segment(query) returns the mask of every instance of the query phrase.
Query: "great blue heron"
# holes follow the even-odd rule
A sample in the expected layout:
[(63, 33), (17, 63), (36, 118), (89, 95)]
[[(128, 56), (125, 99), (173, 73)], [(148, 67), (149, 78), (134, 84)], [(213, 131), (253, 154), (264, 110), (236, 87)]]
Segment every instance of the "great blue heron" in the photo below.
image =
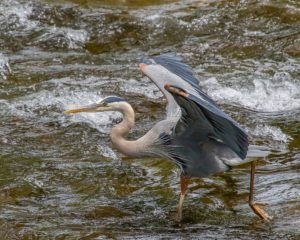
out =
[(155, 124), (152, 129), (139, 139), (132, 141), (126, 140), (125, 137), (133, 127), (135, 122), (135, 114), (133, 109), (129, 103), (122, 98), (114, 96), (110, 96), (103, 99), (96, 103), (79, 108), (65, 111), (65, 113), (118, 111), (123, 114), (123, 121), (112, 128), (110, 136), (114, 147), (127, 156), (138, 157), (160, 157), (169, 159), (178, 165), (181, 170), (180, 181), (180, 185), (181, 193), (176, 217), (177, 221), (181, 221), (182, 217), (182, 209), (183, 203), (188, 187), (188, 179), (192, 177), (205, 177), (215, 173), (222, 172), (230, 169), (235, 166), (251, 161), (251, 171), (249, 204), (252, 209), (261, 219), (270, 220), (269, 216), (253, 199), (254, 189), (255, 161), (246, 159), (248, 148), (248, 137), (245, 131), (232, 118), (222, 111), (214, 101), (200, 89), (198, 80), (195, 77), (190, 67), (182, 62), (180, 57), (174, 54), (164, 54), (148, 59), (142, 59), (139, 66), (143, 74), (150, 78), (164, 94), (167, 99), (167, 114), (166, 119)]

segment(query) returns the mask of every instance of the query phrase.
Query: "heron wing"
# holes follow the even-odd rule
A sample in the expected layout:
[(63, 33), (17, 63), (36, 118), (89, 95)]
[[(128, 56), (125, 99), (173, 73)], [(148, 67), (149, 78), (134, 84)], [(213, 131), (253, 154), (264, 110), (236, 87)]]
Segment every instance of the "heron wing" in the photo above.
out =
[(163, 66), (170, 71), (178, 76), (183, 80), (190, 84), (198, 93), (200, 95), (209, 102), (213, 104), (213, 105), (217, 105), (216, 104), (213, 99), (212, 99), (205, 93), (201, 90), (199, 85), (199, 81), (194, 75), (192, 68), (188, 65), (182, 62), (182, 58), (177, 55), (174, 53), (166, 53), (168, 54), (163, 54), (152, 58), (156, 63)]
[(166, 53), (168, 54), (163, 54), (158, 56), (154, 56), (152, 59), (154, 60), (156, 64), (160, 64), (166, 68), (170, 71), (181, 77), (184, 80), (188, 82), (193, 85), (198, 85), (199, 83), (198, 79), (193, 76), (193, 71), (190, 66), (182, 62), (182, 58), (177, 55), (174, 53)]
[(191, 133), (193, 137), (192, 139), (200, 142), (205, 138), (210, 137), (223, 142), (226, 145), (242, 159), (246, 158), (248, 147), (248, 137), (245, 131), (228, 115), (221, 110), (216, 104), (212, 104), (201, 96), (192, 94), (184, 89), (177, 86), (167, 85), (165, 87), (168, 92), (173, 95), (175, 101), (177, 102), (181, 109), (181, 117), (176, 126), (175, 131), (176, 134), (180, 134), (187, 139)]
[(210, 98), (200, 89), (198, 80), (193, 74), (191, 67), (184, 63), (183, 63), (181, 58), (174, 53), (167, 53), (147, 59), (146, 57), (139, 62), (151, 66), (150, 70), (144, 72), (158, 87), (162, 91), (166, 97), (168, 102), (167, 107), (167, 117), (180, 116), (180, 109), (178, 105), (174, 99), (169, 92), (164, 89), (164, 86), (166, 83), (175, 84), (180, 87), (194, 92), (201, 97), (211, 104), (216, 106), (216, 103)]
[[(147, 59), (143, 59), (139, 63), (143, 63), (147, 66), (141, 71), (146, 75), (159, 87), (166, 97), (168, 102), (167, 107), (167, 118), (179, 116), (182, 111), (181, 117), (176, 127), (176, 132), (184, 132), (185, 136), (183, 137), (188, 137), (188, 134), (192, 134), (195, 138), (199, 139), (210, 136), (221, 141), (233, 150), (237, 155), (243, 159), (245, 158), (247, 152), (248, 142), (247, 135), (241, 127), (229, 116), (223, 112), (213, 100), (200, 89), (198, 80), (194, 76), (191, 68), (187, 65), (181, 62), (181, 58), (175, 54), (168, 54), (164, 54)], [(171, 85), (186, 92), (185, 96), (171, 92), (164, 87), (167, 84)]]

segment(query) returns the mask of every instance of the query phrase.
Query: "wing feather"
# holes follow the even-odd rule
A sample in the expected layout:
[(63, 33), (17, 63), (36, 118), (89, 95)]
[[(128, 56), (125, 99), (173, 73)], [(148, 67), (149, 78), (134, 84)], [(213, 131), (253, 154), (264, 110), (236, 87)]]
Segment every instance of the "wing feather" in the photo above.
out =
[(196, 84), (197, 87), (199, 83), (199, 82), (197, 78), (193, 76), (193, 71), (190, 66), (186, 65), (188, 64), (183, 63), (181, 57), (180, 57), (174, 53), (166, 53), (168, 54), (164, 54), (157, 56), (153, 57), (154, 62), (163, 66), (167, 69), (180, 77), (184, 80), (188, 82), (193, 85)]
[[(202, 138), (204, 133), (206, 137), (212, 137), (216, 138), (220, 140), (230, 148), (242, 159), (246, 158), (249, 143), (248, 142), (248, 137), (245, 131), (230, 117), (219, 109), (211, 112), (211, 109), (206, 107), (206, 104), (203, 104), (203, 99), (202, 99), (184, 91), (184, 93), (180, 94), (181, 89), (177, 89), (180, 91), (172, 91), (168, 86), (167, 90), (169, 89), (175, 100), (179, 105), (183, 109), (181, 119), (190, 119), (190, 124), (193, 128), (193, 130), (199, 132), (203, 133), (198, 135)], [(176, 127), (180, 128), (180, 120)], [(195, 106), (199, 110), (197, 111), (194, 110)], [(194, 127), (195, 123), (197, 126), (197, 128)], [(200, 141), (200, 138), (196, 139)], [(206, 130), (203, 132), (204, 128)]]
[(205, 93), (201, 90), (199, 85), (199, 81), (194, 75), (192, 68), (188, 65), (182, 62), (182, 58), (177, 55), (174, 53), (166, 53), (168, 54), (164, 54), (154, 57), (153, 58), (154, 62), (163, 66), (171, 72), (182, 78), (182, 80), (183, 80), (189, 83), (198, 93), (198, 94), (206, 100), (214, 105), (217, 105), (213, 99), (212, 99)]
[(164, 54), (150, 58), (144, 58), (140, 60), (140, 64), (143, 64), (147, 66), (145, 69), (142, 69), (142, 72), (152, 80), (163, 93), (167, 99), (168, 103), (167, 108), (167, 117), (171, 117), (178, 116), (180, 112), (177, 110), (179, 109), (178, 105), (174, 100), (172, 96), (164, 89), (164, 85), (167, 83), (175, 84), (181, 88), (186, 89), (192, 90), (200, 97), (201, 97), (210, 104), (217, 106), (217, 104), (207, 95), (200, 89), (198, 79), (194, 75), (191, 67), (184, 63), (182, 61), (181, 57), (180, 57), (174, 53), (167, 53), (169, 54)]
[[(240, 158), (245, 159), (248, 147), (248, 137), (244, 130), (228, 115), (221, 110), (214, 100), (201, 90), (198, 79), (193, 75), (193, 71), (189, 66), (182, 62), (180, 57), (175, 54), (169, 53), (168, 54), (164, 54), (147, 59), (142, 59), (141, 69), (145, 75), (149, 77), (160, 89), (166, 97), (168, 102), (167, 109), (167, 118), (172, 117), (180, 117), (180, 111), (181, 113), (181, 117), (179, 121), (182, 125), (177, 127), (177, 131), (188, 128), (190, 121), (198, 121), (196, 125), (192, 127), (194, 132), (197, 129), (204, 131), (205, 130), (206, 136), (210, 135), (215, 138), (220, 140), (234, 151)], [(180, 95), (167, 91), (164, 87), (167, 83), (187, 93), (186, 95)]]

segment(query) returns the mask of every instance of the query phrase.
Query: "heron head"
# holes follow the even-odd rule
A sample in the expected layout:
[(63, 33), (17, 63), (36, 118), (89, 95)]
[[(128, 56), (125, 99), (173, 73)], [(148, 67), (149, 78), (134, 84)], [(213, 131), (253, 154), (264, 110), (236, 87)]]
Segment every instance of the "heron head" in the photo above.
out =
[(126, 103), (126, 100), (120, 97), (114, 96), (108, 96), (93, 104), (88, 105), (77, 108), (64, 111), (64, 113), (70, 114), (70, 113), (89, 112), (93, 112), (112, 111), (119, 111), (121, 108), (122, 104)]

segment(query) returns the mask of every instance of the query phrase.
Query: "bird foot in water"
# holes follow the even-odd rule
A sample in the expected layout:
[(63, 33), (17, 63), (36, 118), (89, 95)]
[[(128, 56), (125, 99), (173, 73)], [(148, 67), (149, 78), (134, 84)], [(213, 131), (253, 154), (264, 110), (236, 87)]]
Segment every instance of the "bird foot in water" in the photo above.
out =
[(180, 199), (179, 204), (177, 208), (177, 212), (175, 218), (175, 222), (177, 223), (181, 223), (182, 219), (182, 208), (184, 196), (182, 193), (180, 196)]
[(265, 206), (268, 204), (261, 203), (249, 202), (249, 205), (255, 214), (257, 215), (262, 219), (266, 221), (268, 221), (272, 220), (272, 217), (267, 214), (260, 206)]
[(182, 218), (182, 213), (181, 212), (177, 212), (175, 218), (175, 222), (179, 224), (180, 222), (181, 224)]

